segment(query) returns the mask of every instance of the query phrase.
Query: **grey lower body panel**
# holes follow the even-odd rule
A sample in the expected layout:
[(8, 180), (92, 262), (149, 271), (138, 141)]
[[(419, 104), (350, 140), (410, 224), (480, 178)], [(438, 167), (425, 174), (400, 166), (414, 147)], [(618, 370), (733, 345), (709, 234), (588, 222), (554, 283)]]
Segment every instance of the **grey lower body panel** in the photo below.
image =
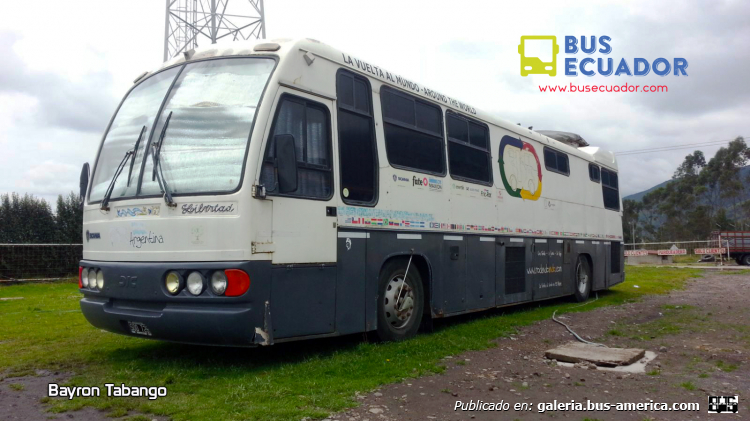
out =
[[(81, 266), (103, 269), (106, 284), (102, 291), (82, 290), (81, 310), (88, 321), (96, 327), (120, 334), (179, 342), (214, 345), (243, 346), (265, 345), (299, 339), (333, 336), (371, 331), (377, 328), (378, 285), (381, 268), (391, 258), (415, 259), (411, 270), (419, 270), (425, 283), (426, 317), (437, 318), (573, 294), (576, 262), (579, 256), (586, 255), (592, 262), (593, 290), (603, 290), (624, 281), (624, 259), (618, 256), (622, 248), (608, 241), (524, 237), (520, 236), (395, 231), (343, 228), (338, 233), (337, 262), (322, 264), (272, 265), (270, 261), (137, 263), (82, 261)], [(164, 289), (164, 278), (169, 270), (176, 270), (186, 276), (191, 270), (199, 270), (207, 279), (212, 271), (231, 268), (243, 269), (251, 278), (249, 291), (240, 297), (217, 297), (207, 292), (196, 298), (184, 292), (172, 297)]]

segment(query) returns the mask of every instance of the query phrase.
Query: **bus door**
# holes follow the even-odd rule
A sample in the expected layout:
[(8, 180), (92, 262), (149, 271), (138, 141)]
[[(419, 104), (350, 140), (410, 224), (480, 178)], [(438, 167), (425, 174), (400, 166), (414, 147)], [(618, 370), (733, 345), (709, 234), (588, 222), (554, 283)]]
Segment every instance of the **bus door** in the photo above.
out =
[[(272, 221), (271, 240), (273, 244), (272, 263), (271, 311), (273, 315), (273, 336), (280, 338), (331, 333), (335, 330), (336, 252), (336, 213), (337, 201), (334, 187), (332, 141), (332, 101), (298, 91), (282, 87), (276, 101), (275, 112), (268, 136), (261, 174), (261, 183), (266, 189), (268, 201), (272, 202)], [(292, 152), (296, 161), (296, 186), (288, 181), (292, 177), (279, 166), (289, 164)], [(280, 174), (285, 174), (286, 180), (280, 180)], [(293, 137), (293, 149), (290, 141)]]
[(531, 275), (528, 270), (532, 261), (531, 249), (532, 239), (526, 238), (502, 237), (497, 239), (498, 245), (496, 249), (496, 306), (528, 301), (532, 299)]

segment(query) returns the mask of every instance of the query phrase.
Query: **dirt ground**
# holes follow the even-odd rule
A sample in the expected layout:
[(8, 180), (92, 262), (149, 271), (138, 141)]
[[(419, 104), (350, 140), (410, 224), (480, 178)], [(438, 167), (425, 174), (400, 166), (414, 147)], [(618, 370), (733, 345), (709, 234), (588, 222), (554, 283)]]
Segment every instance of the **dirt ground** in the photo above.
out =
[[(564, 327), (549, 320), (522, 329), (514, 336), (497, 340), (497, 347), (486, 351), (472, 352), (444, 360), (448, 369), (443, 374), (414, 379), (387, 386), (367, 396), (358, 396), (361, 406), (330, 418), (349, 421), (507, 419), (539, 420), (560, 419), (636, 419), (750, 419), (750, 365), (748, 361), (750, 349), (750, 277), (746, 274), (721, 274), (707, 272), (703, 278), (691, 281), (686, 289), (661, 296), (651, 296), (637, 303), (601, 308), (590, 312), (566, 314), (562, 320), (584, 338), (613, 347), (644, 348), (658, 354), (642, 374), (630, 374), (578, 367), (564, 367), (544, 358), (544, 351), (574, 339)], [(538, 412), (538, 403), (550, 403), (557, 402), (604, 403), (633, 402), (700, 403), (700, 412), (641, 411), (637, 412), (586, 412), (560, 411)], [(740, 395), (739, 413), (735, 414), (707, 414), (708, 395)], [(454, 411), (456, 401), (466, 402), (509, 402), (509, 410), (504, 412)], [(513, 411), (515, 403), (528, 403), (530, 410)]]
[[(646, 373), (632, 374), (597, 370), (590, 367), (564, 367), (544, 358), (544, 351), (574, 339), (564, 327), (549, 320), (523, 328), (511, 337), (497, 340), (497, 348), (445, 358), (446, 372), (386, 386), (368, 395), (357, 397), (362, 405), (347, 412), (331, 415), (332, 419), (348, 421), (512, 419), (534, 420), (563, 419), (581, 420), (586, 419), (750, 419), (750, 365), (747, 360), (750, 350), (750, 277), (746, 274), (722, 274), (706, 272), (703, 278), (690, 281), (686, 289), (661, 296), (649, 296), (641, 302), (558, 316), (582, 337), (611, 346), (642, 348), (656, 352), (657, 356), (646, 368)], [(106, 420), (106, 414), (90, 408), (70, 413), (54, 414), (46, 412), (40, 400), (46, 395), (47, 383), (65, 381), (66, 373), (40, 372), (35, 377), (13, 378), (0, 381), (0, 420), (73, 419)], [(538, 403), (550, 403), (557, 402), (601, 403), (637, 402), (692, 402), (701, 404), (699, 412), (590, 412), (556, 411), (538, 412)], [(715, 415), (706, 413), (708, 395), (740, 395), (739, 413)], [(473, 401), (509, 403), (509, 410), (492, 412), (453, 410), (457, 400), (466, 403)], [(529, 410), (513, 411), (516, 403), (529, 405)]]

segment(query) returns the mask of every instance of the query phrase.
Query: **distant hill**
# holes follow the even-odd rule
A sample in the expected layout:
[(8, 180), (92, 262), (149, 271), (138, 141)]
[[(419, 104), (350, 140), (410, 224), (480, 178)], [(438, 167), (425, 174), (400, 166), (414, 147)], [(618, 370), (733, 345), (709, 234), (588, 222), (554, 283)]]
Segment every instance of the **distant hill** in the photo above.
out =
[[(671, 180), (667, 180), (648, 189), (637, 193), (632, 194), (623, 198), (623, 200), (628, 200), (641, 201), (646, 194), (651, 192), (659, 188), (667, 185)], [(750, 175), (750, 166), (745, 166), (740, 171), (740, 177), (743, 179), (747, 179), (748, 175)], [(750, 199), (750, 196), (743, 199), (746, 200)]]

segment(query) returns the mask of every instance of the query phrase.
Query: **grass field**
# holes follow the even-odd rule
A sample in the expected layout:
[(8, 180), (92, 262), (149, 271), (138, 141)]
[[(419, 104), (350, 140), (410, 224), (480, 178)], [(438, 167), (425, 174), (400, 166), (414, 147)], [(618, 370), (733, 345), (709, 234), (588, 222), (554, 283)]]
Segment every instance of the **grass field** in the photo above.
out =
[(169, 396), (152, 401), (142, 398), (83, 398), (50, 401), (50, 411), (70, 411), (88, 405), (107, 411), (109, 416), (124, 416), (130, 411), (168, 416), (176, 420), (227, 419), (299, 419), (303, 417), (324, 418), (327, 414), (356, 405), (355, 392), (366, 392), (384, 384), (444, 370), (440, 359), (446, 356), (495, 346), (491, 340), (514, 332), (516, 328), (550, 317), (553, 312), (582, 311), (636, 300), (647, 294), (662, 294), (682, 287), (688, 278), (700, 276), (700, 271), (691, 269), (627, 267), (627, 280), (588, 305), (576, 308), (568, 301), (560, 300), (448, 319), (437, 324), (436, 331), (401, 343), (367, 343), (360, 334), (348, 337), (274, 345), (266, 348), (248, 349), (216, 348), (163, 343), (107, 333), (90, 326), (79, 312), (77, 284), (69, 283), (19, 285), (0, 287), (0, 297), (24, 297), (18, 300), (0, 301), (0, 376), (9, 377), (33, 374), (35, 369), (48, 369), (75, 373), (69, 385), (103, 387), (104, 382), (133, 386), (167, 386)]

